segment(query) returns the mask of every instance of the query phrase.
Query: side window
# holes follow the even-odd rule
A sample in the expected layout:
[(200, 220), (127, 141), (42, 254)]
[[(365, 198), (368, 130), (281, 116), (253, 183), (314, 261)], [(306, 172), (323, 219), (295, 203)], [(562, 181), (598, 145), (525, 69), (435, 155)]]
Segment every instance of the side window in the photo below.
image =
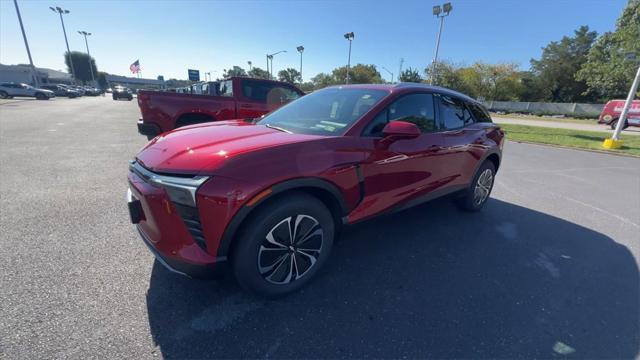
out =
[(233, 97), (233, 88), (231, 79), (220, 83), (219, 96), (222, 96)]
[(437, 131), (434, 108), (433, 98), (433, 94), (412, 94), (403, 96), (390, 105), (373, 119), (365, 129), (363, 134), (366, 136), (382, 136), (382, 131), (385, 125), (390, 121), (397, 120), (413, 123), (424, 133)]
[(481, 106), (477, 104), (467, 103), (468, 106), (475, 119), (478, 122), (489, 123), (493, 122), (490, 116), (486, 110)]
[(474, 122), (470, 112), (465, 106), (463, 101), (443, 94), (440, 98), (440, 116), (444, 124), (444, 129), (447, 130), (458, 129)]

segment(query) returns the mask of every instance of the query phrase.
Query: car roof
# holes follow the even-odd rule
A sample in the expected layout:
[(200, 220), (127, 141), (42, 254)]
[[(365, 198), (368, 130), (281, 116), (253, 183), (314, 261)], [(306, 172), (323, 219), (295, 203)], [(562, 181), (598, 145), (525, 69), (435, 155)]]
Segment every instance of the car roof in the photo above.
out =
[(340, 85), (331, 86), (330, 88), (356, 88), (387, 91), (391, 93), (395, 92), (428, 91), (436, 92), (456, 97), (475, 103), (479, 103), (478, 101), (462, 93), (447, 88), (436, 86), (419, 83), (398, 83), (396, 84), (362, 84)]

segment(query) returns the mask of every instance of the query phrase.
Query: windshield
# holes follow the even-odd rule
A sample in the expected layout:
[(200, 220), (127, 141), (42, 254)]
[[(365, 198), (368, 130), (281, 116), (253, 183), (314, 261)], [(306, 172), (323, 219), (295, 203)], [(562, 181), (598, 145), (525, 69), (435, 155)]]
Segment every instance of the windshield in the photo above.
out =
[(299, 134), (324, 135), (342, 135), (345, 130), (388, 94), (388, 91), (367, 89), (334, 87), (321, 90), (312, 93), (290, 103), (263, 118), (258, 124), (271, 126), (289, 132)]

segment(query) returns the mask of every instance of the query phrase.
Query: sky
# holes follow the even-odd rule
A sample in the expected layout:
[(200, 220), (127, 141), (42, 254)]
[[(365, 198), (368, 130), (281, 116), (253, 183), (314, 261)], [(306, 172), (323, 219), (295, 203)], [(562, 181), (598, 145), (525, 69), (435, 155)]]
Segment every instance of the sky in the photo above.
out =
[[(187, 69), (198, 69), (201, 73), (210, 72), (214, 78), (222, 76), (223, 69), (238, 65), (248, 70), (247, 60), (260, 68), (266, 69), (266, 54), (286, 50), (274, 57), (274, 74), (286, 67), (300, 68), (300, 55), (295, 48), (303, 44), (303, 76), (306, 81), (316, 74), (346, 65), (349, 45), (343, 34), (351, 31), (356, 34), (352, 44), (351, 63), (375, 64), (388, 81), (391, 75), (383, 67), (397, 75), (402, 57), (404, 70), (408, 67), (424, 69), (433, 59), (439, 22), (432, 14), (432, 6), (446, 2), (425, 0), (333, 1), (168, 1), (135, 0), (127, 1), (71, 0), (18, 0), (34, 63), (38, 67), (65, 69), (63, 55), (66, 49), (59, 17), (48, 6), (59, 6), (70, 11), (64, 18), (71, 51), (86, 51), (83, 37), (76, 32), (82, 29), (91, 33), (89, 47), (100, 71), (121, 75), (130, 75), (129, 64), (139, 59), (143, 78), (155, 78), (159, 75), (169, 78), (187, 79)], [(512, 62), (524, 69), (529, 69), (529, 59), (540, 57), (542, 46), (572, 33), (583, 24), (600, 33), (612, 30), (628, 0), (451, 0), (454, 9), (444, 21), (439, 57), (457, 64)], [(0, 64), (29, 63), (14, 6), (13, 0), (0, 0)]]

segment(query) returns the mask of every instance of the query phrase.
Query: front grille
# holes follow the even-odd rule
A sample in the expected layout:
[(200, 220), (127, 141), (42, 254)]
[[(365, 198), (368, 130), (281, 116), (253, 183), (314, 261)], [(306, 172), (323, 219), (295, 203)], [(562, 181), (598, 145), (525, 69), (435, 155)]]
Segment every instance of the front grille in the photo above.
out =
[(197, 209), (187, 206), (172, 202), (178, 213), (182, 219), (189, 232), (192, 236), (195, 242), (204, 250), (206, 250), (206, 243), (203, 232)]

